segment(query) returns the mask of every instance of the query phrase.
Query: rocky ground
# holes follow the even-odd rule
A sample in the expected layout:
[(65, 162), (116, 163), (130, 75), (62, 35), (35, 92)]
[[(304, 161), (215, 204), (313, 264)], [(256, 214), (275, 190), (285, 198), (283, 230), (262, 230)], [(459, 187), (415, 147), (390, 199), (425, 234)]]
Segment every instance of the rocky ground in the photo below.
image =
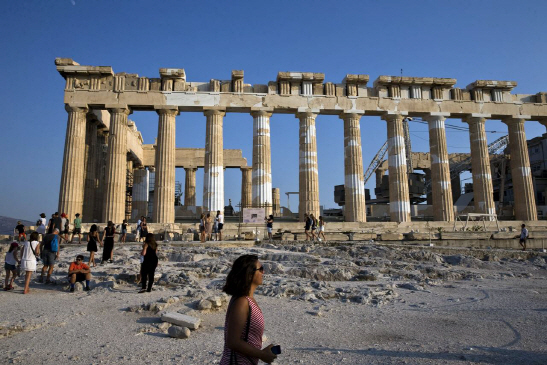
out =
[[(17, 279), (15, 291), (0, 292), (0, 357), (4, 363), (153, 363), (218, 364), (223, 346), (223, 327), (227, 298), (220, 290), (232, 262), (243, 253), (256, 253), (266, 268), (265, 281), (256, 298), (264, 313), (266, 322), (265, 343), (280, 344), (283, 352), (275, 363), (335, 364), (463, 364), (474, 363), (497, 364), (547, 364), (547, 267), (545, 254), (507, 250), (486, 250), (380, 245), (370, 242), (349, 242), (333, 244), (275, 243), (258, 245), (223, 242), (205, 247), (183, 243), (161, 244), (155, 291), (137, 295), (136, 275), (138, 271), (140, 245), (116, 246), (114, 263), (93, 268), (92, 291), (69, 293), (65, 278), (69, 263), (80, 253), (84, 253), (85, 245), (64, 246), (54, 275), (55, 285), (40, 284), (33, 280), (30, 295), (22, 295), (22, 279)], [(188, 339), (171, 338), (168, 334), (170, 324), (160, 320), (167, 313), (182, 313), (200, 320), (199, 328), (192, 330)]]

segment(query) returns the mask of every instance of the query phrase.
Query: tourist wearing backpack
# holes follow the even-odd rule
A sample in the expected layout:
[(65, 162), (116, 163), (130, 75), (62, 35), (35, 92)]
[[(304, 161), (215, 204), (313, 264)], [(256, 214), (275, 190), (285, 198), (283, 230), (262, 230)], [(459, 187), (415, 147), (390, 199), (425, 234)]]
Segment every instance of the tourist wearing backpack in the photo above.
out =
[(39, 281), (40, 283), (44, 283), (43, 278), (47, 270), (46, 284), (51, 283), (51, 275), (54, 268), (55, 262), (59, 257), (59, 249), (61, 237), (59, 233), (59, 229), (55, 228), (52, 234), (46, 234), (43, 240), (40, 249), (41, 253), (42, 252), (41, 256), (44, 265), (42, 269), (41, 274)]

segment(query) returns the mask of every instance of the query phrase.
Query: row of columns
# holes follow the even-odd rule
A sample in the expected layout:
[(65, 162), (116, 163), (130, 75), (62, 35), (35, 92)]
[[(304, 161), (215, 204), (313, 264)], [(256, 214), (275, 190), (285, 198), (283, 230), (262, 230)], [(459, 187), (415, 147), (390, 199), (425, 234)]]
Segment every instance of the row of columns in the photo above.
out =
[[(59, 203), (59, 211), (71, 214), (83, 211), (85, 197), (86, 214), (96, 214), (100, 208), (102, 220), (119, 222), (125, 218), (126, 161), (127, 157), (127, 117), (130, 113), (128, 108), (108, 107), (111, 117), (107, 142), (104, 134), (97, 133), (97, 124), (86, 122), (87, 106), (67, 105), (68, 118)], [(253, 151), (252, 168), (242, 168), (242, 183), (241, 206), (266, 207), (268, 215), (273, 213), (274, 199), (272, 192), (270, 130), (271, 110), (256, 110), (251, 113), (253, 118)], [(156, 173), (153, 222), (174, 223), (175, 154), (176, 116), (180, 113), (176, 107), (159, 107), (155, 109), (159, 116), (155, 168)], [(366, 213), (360, 123), (361, 114), (349, 112), (339, 115), (344, 122), (345, 221), (366, 222)], [(390, 211), (391, 221), (410, 222), (410, 205), (402, 113), (387, 113), (382, 117), (387, 123)], [(454, 214), (444, 120), (448, 114), (432, 113), (427, 117), (429, 132), (434, 220), (454, 221)], [(319, 193), (316, 130), (315, 123), (317, 114), (309, 111), (296, 113), (299, 123), (299, 218), (303, 221), (305, 212), (319, 216)], [(203, 197), (203, 204), (208, 211), (224, 210), (223, 109), (204, 110), (206, 118), (206, 134)], [(512, 118), (503, 121), (508, 125), (512, 175), (515, 194), (515, 215), (518, 220), (536, 220), (536, 211), (523, 118)], [(475, 204), (475, 211), (481, 213), (495, 213), (493, 191), (485, 129), (485, 116), (471, 116), (463, 120), (469, 124)], [(185, 206), (196, 207), (195, 182), (196, 168), (186, 168)], [(136, 193), (133, 201), (134, 207), (140, 211), (148, 199), (147, 182), (145, 188), (142, 184), (144, 171), (135, 174)], [(108, 146), (103, 185), (100, 180), (99, 165), (92, 162), (102, 153), (101, 143)], [(99, 190), (104, 184), (104, 191)]]

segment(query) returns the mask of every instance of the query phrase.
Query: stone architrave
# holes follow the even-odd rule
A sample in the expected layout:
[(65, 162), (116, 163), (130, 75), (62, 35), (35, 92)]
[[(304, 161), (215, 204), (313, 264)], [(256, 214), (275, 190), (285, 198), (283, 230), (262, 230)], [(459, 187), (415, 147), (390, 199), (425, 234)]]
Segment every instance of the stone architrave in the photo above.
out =
[(62, 170), (58, 209), (59, 213), (66, 213), (70, 217), (77, 213), (82, 213), (83, 209), (85, 170), (86, 115), (88, 111), (87, 105), (65, 105), (68, 116)]
[(261, 110), (252, 112), (253, 120), (253, 147), (252, 170), (252, 207), (265, 207), (265, 212), (266, 216), (272, 214), (272, 186), (271, 163), (270, 128), (270, 118), (272, 114), (267, 111)]
[(196, 213), (196, 174), (197, 168), (193, 167), (186, 167), (185, 170), (185, 187), (184, 204), (186, 209)]
[(97, 167), (96, 158), (97, 154), (96, 149), (101, 148), (98, 144), (97, 127), (97, 122), (93, 120), (88, 120), (86, 130), (85, 176), (85, 180), (83, 212), (75, 212), (83, 214), (81, 217), (83, 222), (93, 222), (93, 219), (95, 211), (95, 202), (100, 199), (96, 199), (97, 185), (98, 178), (97, 173)]
[(148, 214), (149, 186), (149, 171), (144, 168), (139, 168), (133, 170), (133, 183), (132, 210), (132, 214), (131, 218), (134, 220), (138, 220), (142, 216), (146, 217)]
[(159, 116), (155, 168), (154, 202), (153, 215), (153, 222), (158, 223), (174, 223), (175, 219), (175, 154), (176, 148), (175, 144), (176, 126), (176, 116), (180, 113), (176, 107), (158, 107), (156, 110)]
[(215, 109), (204, 110), (204, 114), (207, 118), (206, 125), (205, 159), (204, 168), (203, 199), (203, 205), (206, 212), (216, 212), (217, 210), (224, 211), (224, 176), (223, 153), (223, 118), (225, 114), (225, 110)]
[(127, 116), (131, 113), (129, 108), (121, 106), (110, 107), (106, 106), (110, 113), (110, 126), (106, 167), (106, 178), (104, 194), (103, 222), (111, 221), (115, 223), (121, 223), (125, 218), (126, 181), (127, 153)]
[(473, 182), (473, 195), (475, 212), (485, 214), (496, 214), (493, 193), (493, 187), (487, 139), (485, 129), (485, 125), (486, 117), (471, 116), (463, 119), (469, 126), (469, 133), (471, 153), (472, 180)]
[(446, 140), (445, 121), (445, 116), (441, 115), (431, 115), (425, 118), (428, 122), (429, 128), (430, 158), (431, 156), (431, 183), (433, 203), (433, 216), (435, 221), (454, 221), (454, 214), (450, 172)]
[(366, 222), (366, 212), (365, 191), (361, 141), (360, 122), (361, 114), (355, 113), (344, 113), (340, 116), (344, 122), (344, 160), (345, 182), (345, 204), (344, 208), (345, 214), (345, 220), (348, 222)]
[(241, 195), (241, 208), (248, 208), (252, 206), (252, 167), (241, 167), (242, 176)]
[(389, 190), (390, 210), (390, 215), (391, 221), (398, 222), (408, 222), (411, 220), (410, 215), (410, 206), (405, 144), (403, 130), (403, 122), (404, 116), (400, 114), (386, 114), (382, 117), (387, 123), (388, 145)]
[(303, 222), (305, 213), (312, 214), (317, 218), (320, 212), (319, 201), (318, 162), (317, 164), (317, 149), (315, 121), (317, 114), (308, 111), (296, 113), (300, 122), (299, 133), (299, 144), (300, 148), (299, 153), (299, 220)]
[(525, 221), (533, 221), (537, 220), (537, 212), (528, 150), (524, 125), (525, 119), (521, 117), (517, 118), (509, 118), (501, 120), (508, 126), (509, 136), (510, 161), (512, 180), (513, 182), (515, 219)]

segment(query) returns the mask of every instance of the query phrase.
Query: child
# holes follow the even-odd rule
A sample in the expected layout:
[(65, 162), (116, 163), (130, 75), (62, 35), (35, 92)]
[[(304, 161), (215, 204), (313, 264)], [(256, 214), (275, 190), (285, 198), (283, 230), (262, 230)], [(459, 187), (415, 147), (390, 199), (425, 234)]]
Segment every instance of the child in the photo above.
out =
[(318, 228), (319, 226), (319, 231), (318, 235), (319, 241), (321, 241), (321, 236), (325, 242), (326, 240), (326, 238), (324, 232), (325, 227), (325, 223), (323, 217), (324, 216), (319, 216), (319, 221)]
[[(13, 290), (13, 286), (12, 285), (14, 280), (17, 275), (17, 270), (16, 265), (21, 263), (18, 257), (19, 247), (18, 242), (12, 242), (10, 246), (9, 250), (5, 258), (5, 266), (6, 274), (4, 291)], [(9, 277), (11, 273), (11, 278)]]
[(127, 227), (127, 220), (124, 219), (122, 224), (121, 231), (121, 236), (118, 242), (125, 243), (126, 239)]

